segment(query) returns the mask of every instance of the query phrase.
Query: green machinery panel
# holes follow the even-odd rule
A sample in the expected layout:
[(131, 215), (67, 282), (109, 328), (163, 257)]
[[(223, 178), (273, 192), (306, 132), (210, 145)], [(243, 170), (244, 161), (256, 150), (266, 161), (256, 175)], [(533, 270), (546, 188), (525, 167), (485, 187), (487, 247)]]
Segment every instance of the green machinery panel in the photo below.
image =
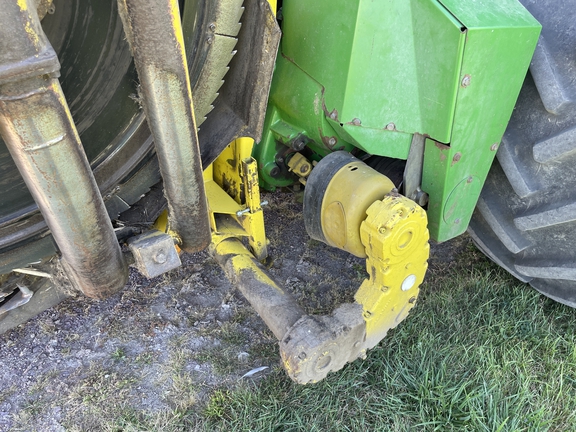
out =
[(289, 0), (283, 5), (283, 38), (273, 81), (263, 139), (255, 148), (255, 155), (260, 163), (263, 186), (270, 188), (294, 183), (282, 162), (305, 143), (315, 159), (335, 150), (356, 148), (368, 154), (407, 160), (414, 133), (426, 136), (421, 188), (430, 195), (428, 214), (432, 239), (443, 241), (461, 234), (466, 229), (488, 171), (512, 111), (539, 35), (541, 25), (515, 0), (314, 0)]

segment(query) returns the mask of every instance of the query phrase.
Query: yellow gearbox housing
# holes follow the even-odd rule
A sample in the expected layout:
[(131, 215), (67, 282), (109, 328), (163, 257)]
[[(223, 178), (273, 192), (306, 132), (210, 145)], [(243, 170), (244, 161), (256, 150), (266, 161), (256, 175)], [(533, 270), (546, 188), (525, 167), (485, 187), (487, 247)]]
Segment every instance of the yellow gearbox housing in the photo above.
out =
[(390, 193), (381, 200), (375, 202), (367, 209), (367, 217), (360, 226), (361, 238), (366, 250), (366, 268), (370, 278), (363, 281), (354, 299), (363, 306), (363, 312), (366, 323), (366, 348), (370, 349), (386, 336), (389, 329), (393, 328), (404, 319), (415, 304), (419, 291), (419, 286), (423, 281), (428, 266), (427, 262), (429, 255), (429, 236), (425, 211), (413, 201), (396, 193)]
[(427, 269), (427, 262), (429, 255), (429, 237), (426, 212), (415, 202), (397, 193), (394, 185), (388, 178), (346, 152), (334, 152), (320, 161), (307, 179), (304, 200), (304, 218), (307, 231), (310, 236), (327, 244), (347, 251), (357, 256), (366, 258), (366, 269), (369, 276), (361, 285), (355, 296), (356, 302), (362, 305), (366, 329), (365, 349), (372, 348), (393, 328), (405, 318), (414, 306)]

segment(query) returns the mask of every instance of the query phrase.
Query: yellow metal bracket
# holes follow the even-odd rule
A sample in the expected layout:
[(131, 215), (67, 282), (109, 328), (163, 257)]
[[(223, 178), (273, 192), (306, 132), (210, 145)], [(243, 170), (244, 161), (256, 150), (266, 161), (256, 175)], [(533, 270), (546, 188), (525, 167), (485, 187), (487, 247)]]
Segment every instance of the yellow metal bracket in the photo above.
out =
[(425, 211), (413, 201), (392, 191), (381, 200), (374, 202), (367, 210), (367, 217), (362, 223), (360, 229), (361, 240), (366, 249), (366, 267), (369, 277), (361, 285), (355, 296), (355, 300), (363, 306), (363, 314), (366, 325), (366, 337), (365, 348), (370, 349), (380, 342), (389, 330), (395, 327), (404, 319), (415, 304), (419, 291), (419, 286), (423, 281), (428, 266), (427, 262), (429, 255), (429, 235), (427, 227), (427, 217)]
[(231, 143), (211, 165), (204, 171), (204, 178), (210, 216), (210, 222), (213, 234), (213, 242), (218, 242), (225, 238), (231, 237), (246, 238), (253, 254), (259, 261), (267, 258), (267, 245), (262, 207), (267, 202), (261, 202), (258, 181), (257, 163), (251, 156), (254, 141), (249, 138), (240, 138)]

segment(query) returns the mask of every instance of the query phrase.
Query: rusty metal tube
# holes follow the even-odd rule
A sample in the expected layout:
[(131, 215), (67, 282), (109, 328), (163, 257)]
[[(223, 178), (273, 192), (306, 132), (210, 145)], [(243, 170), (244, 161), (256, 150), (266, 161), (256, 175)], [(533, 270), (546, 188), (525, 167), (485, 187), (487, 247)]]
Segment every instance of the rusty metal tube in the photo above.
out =
[(207, 205), (202, 175), (202, 167), (196, 125), (193, 112), (191, 90), (178, 5), (177, 0), (118, 0), (118, 7), (131, 48), (141, 85), (140, 91), (146, 116), (154, 139), (168, 205), (170, 229), (176, 232), (180, 238), (182, 249), (193, 252), (206, 248), (210, 242), (210, 229)]
[(234, 283), (257, 312), (278, 340), (282, 340), (292, 326), (301, 318), (306, 315), (304, 311), (290, 294), (286, 292), (270, 277), (262, 266), (237, 238), (228, 238), (216, 243), (212, 243), (210, 249), (212, 255), (224, 270), (228, 278)]
[(26, 184), (41, 211), (62, 255), (63, 266), (72, 283), (90, 297), (103, 298), (121, 289), (127, 280), (128, 271), (102, 199), (85, 154), (58, 80), (59, 62), (40, 25), (33, 0), (0, 0), (0, 117), (0, 132)]

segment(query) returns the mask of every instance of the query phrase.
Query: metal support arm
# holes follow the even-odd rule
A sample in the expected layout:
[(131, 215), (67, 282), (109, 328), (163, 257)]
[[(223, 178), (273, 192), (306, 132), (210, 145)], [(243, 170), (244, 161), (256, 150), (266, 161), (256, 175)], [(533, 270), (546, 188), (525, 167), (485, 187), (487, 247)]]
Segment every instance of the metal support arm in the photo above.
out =
[(140, 81), (145, 113), (154, 139), (168, 205), (170, 229), (178, 234), (183, 249), (189, 252), (195, 252), (206, 248), (210, 242), (210, 229), (196, 124), (193, 111), (191, 91), (179, 10), (177, 0), (117, 0), (125, 31), (132, 50)]
[(56, 55), (41, 27), (37, 14), (35, 1), (0, 0), (0, 112), (0, 132), (24, 180), (42, 213), (62, 255), (63, 266), (74, 285), (90, 297), (103, 298), (121, 289), (127, 280), (128, 272), (101, 196), (84, 151), (58, 80), (60, 66)]

